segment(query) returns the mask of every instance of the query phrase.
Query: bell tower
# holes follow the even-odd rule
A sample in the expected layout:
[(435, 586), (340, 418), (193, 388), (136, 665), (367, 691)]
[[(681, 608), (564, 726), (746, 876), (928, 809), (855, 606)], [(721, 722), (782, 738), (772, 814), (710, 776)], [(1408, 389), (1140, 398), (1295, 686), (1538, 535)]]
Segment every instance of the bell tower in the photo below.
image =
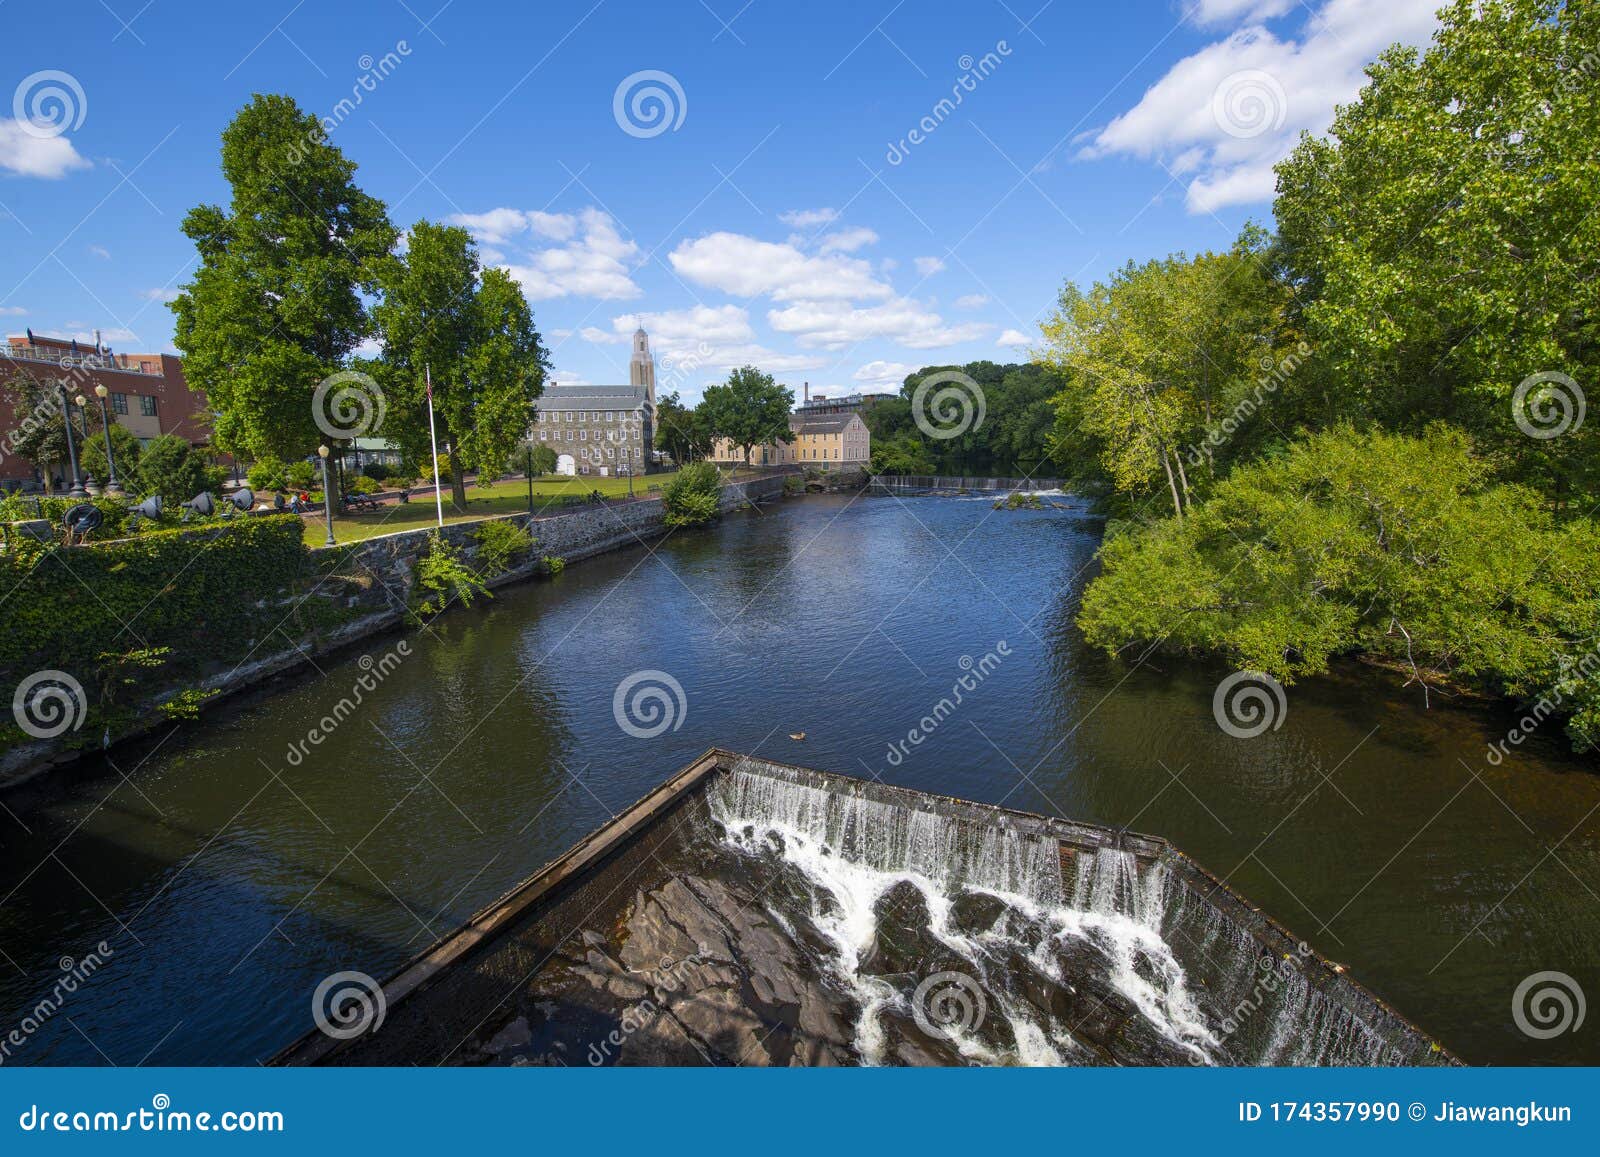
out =
[(652, 414), (656, 406), (655, 379), (655, 367), (646, 331), (640, 326), (633, 336), (633, 346), (630, 367), (630, 382), (632, 386), (645, 388)]

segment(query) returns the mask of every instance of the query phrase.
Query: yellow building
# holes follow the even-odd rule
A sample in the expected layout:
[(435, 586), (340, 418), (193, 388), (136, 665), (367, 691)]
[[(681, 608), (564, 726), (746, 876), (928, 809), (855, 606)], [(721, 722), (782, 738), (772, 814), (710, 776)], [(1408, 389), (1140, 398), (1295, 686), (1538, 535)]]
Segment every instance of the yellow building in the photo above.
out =
[[(751, 450), (750, 465), (778, 465), (797, 464), (824, 469), (851, 469), (865, 467), (870, 459), (870, 432), (858, 412), (816, 415), (791, 415), (788, 421), (792, 437), (791, 442), (759, 445)], [(743, 464), (743, 450), (726, 439), (718, 439), (713, 449), (712, 459), (723, 464)]]

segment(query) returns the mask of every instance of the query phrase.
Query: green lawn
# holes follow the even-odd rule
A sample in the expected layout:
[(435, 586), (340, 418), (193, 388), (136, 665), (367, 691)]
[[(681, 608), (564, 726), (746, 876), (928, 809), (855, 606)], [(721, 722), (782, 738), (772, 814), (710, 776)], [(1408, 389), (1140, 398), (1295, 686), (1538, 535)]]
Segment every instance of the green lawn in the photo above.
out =
[[(436, 509), (432, 485), (414, 490), (409, 504), (386, 504), (376, 511), (334, 515), (335, 542), (345, 543), (436, 524)], [(488, 487), (467, 486), (468, 511), (454, 510), (448, 486), (444, 494), (444, 518), (447, 524), (528, 511), (528, 483), (526, 478), (505, 479)], [(629, 493), (628, 478), (588, 476), (569, 477), (547, 476), (533, 480), (533, 507), (536, 513), (559, 513), (565, 497), (584, 497), (596, 490), (608, 497), (624, 497)], [(306, 517), (305, 541), (314, 548), (326, 542), (326, 526), (322, 514)], [(669, 472), (633, 478), (634, 495), (646, 495), (649, 487), (661, 487), (674, 476)]]

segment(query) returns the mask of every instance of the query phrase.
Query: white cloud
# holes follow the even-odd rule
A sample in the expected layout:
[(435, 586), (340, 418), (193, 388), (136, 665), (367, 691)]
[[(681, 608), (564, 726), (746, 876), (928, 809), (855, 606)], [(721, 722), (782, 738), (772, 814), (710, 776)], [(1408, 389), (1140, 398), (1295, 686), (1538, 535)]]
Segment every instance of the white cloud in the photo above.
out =
[[(1326, 0), (1304, 21), (1298, 38), (1281, 38), (1255, 22), (1179, 61), (1128, 110), (1095, 135), (1080, 155), (1088, 159), (1118, 154), (1163, 161), (1176, 172), (1191, 176), (1186, 203), (1193, 213), (1271, 198), (1274, 188), (1271, 166), (1290, 151), (1302, 130), (1320, 134), (1330, 125), (1335, 105), (1352, 100), (1363, 82), (1363, 67), (1392, 42), (1425, 45), (1435, 25), (1436, 0)], [(1268, 0), (1201, 0), (1193, 8), (1196, 18), (1260, 20), (1288, 7)]]
[(925, 277), (931, 276), (945, 269), (945, 262), (937, 257), (932, 256), (916, 257), (913, 262), (917, 271)]
[(990, 299), (984, 294), (970, 294), (956, 298), (953, 304), (955, 308), (966, 310), (975, 310), (987, 305)]
[(108, 261), (112, 258), (109, 250), (103, 246), (97, 245), (89, 245), (86, 250), (92, 255)]
[(998, 337), (996, 346), (1009, 347), (1026, 346), (1030, 344), (1032, 339), (1026, 334), (1016, 329), (1007, 329)]
[[(482, 214), (462, 214), (449, 218), (450, 223), (463, 225), (482, 241), (507, 246), (507, 251), (492, 250), (496, 263), (507, 270), (533, 301), (571, 296), (590, 297), (605, 300), (623, 300), (638, 297), (641, 291), (632, 279), (627, 260), (639, 253), (637, 244), (622, 237), (612, 216), (591, 206), (577, 214), (555, 214), (498, 209)], [(561, 243), (539, 249), (531, 243), (535, 237)], [(524, 245), (523, 254), (508, 251), (512, 244)]]
[(10, 118), (0, 118), (0, 169), (22, 176), (56, 179), (75, 169), (90, 167), (89, 162), (80, 155), (65, 136), (42, 136), (24, 127), (24, 122)]
[(0, 316), (22, 316), (26, 315), (28, 311), (24, 307), (10, 306), (5, 307), (0, 307)]
[(803, 347), (840, 348), (871, 339), (890, 339), (910, 349), (939, 348), (977, 339), (992, 329), (984, 323), (946, 324), (939, 315), (908, 298), (899, 297), (879, 305), (858, 308), (845, 301), (803, 301), (784, 309), (768, 311), (767, 318), (773, 329), (792, 336)]
[(892, 296), (892, 287), (874, 277), (867, 262), (838, 255), (808, 256), (791, 244), (766, 242), (741, 234), (720, 231), (679, 245), (668, 257), (679, 274), (696, 283), (741, 296), (769, 295), (779, 301), (855, 299), (880, 299)]
[(779, 214), (779, 220), (796, 228), (813, 228), (830, 224), (839, 218), (839, 211), (831, 208), (821, 208), (805, 210), (790, 210)]
[(824, 254), (835, 252), (852, 252), (866, 245), (878, 243), (879, 237), (871, 228), (855, 227), (826, 234), (821, 239), (818, 251)]
[(1187, 17), (1196, 24), (1207, 25), (1230, 23), (1240, 20), (1258, 21), (1282, 15), (1296, 7), (1298, 0), (1189, 0), (1185, 10)]
[(881, 360), (874, 360), (860, 366), (852, 376), (854, 381), (868, 385), (889, 386), (897, 387), (902, 384), (905, 378), (919, 368), (908, 364)]
[(139, 296), (146, 301), (167, 303), (176, 300), (180, 295), (180, 291), (166, 288), (152, 288), (139, 291)]

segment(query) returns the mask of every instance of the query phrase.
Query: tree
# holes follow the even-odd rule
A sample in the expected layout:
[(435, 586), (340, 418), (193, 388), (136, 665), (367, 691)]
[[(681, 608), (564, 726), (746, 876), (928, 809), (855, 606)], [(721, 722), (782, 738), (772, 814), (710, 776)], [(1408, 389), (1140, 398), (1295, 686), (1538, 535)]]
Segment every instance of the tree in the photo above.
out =
[(751, 364), (733, 370), (725, 384), (707, 387), (698, 411), (703, 416), (706, 428), (714, 437), (726, 438), (741, 451), (745, 464), (749, 466), (751, 452), (757, 444), (793, 441), (788, 420), (793, 403), (793, 391), (776, 384), (771, 375), (762, 372)]
[(1325, 138), (1306, 138), (1279, 167), (1276, 213), (1287, 259), (1309, 300), (1303, 313), (1311, 342), (1335, 371), (1344, 415), (1414, 430), (1440, 418), (1469, 429), (1509, 476), (1535, 481), (1558, 497), (1596, 480), (1600, 424), (1592, 423), (1555, 438), (1527, 437), (1518, 426), (1517, 387), (1533, 373), (1556, 370), (1586, 388), (1600, 368), (1600, 232), (1593, 226), (1600, 203), (1600, 102), (1595, 99), (1600, 8), (1556, 0), (1452, 0), (1426, 53), (1394, 46), (1368, 69), (1368, 83), (1355, 103), (1340, 108)]
[[(115, 460), (119, 483), (131, 490), (133, 481), (139, 477), (139, 468), (143, 450), (142, 443), (133, 432), (113, 420), (109, 425), (112, 453)], [(79, 451), (80, 461), (83, 471), (103, 485), (107, 483), (110, 471), (105, 446), (105, 434), (103, 430), (94, 430)]]
[(271, 453), (288, 460), (309, 453), (326, 436), (314, 419), (312, 397), (317, 384), (345, 366), (350, 352), (372, 332), (363, 294), (373, 291), (379, 260), (391, 251), (397, 237), (382, 204), (354, 184), (355, 165), (327, 140), (319, 122), (287, 96), (257, 94), (222, 134), (221, 166), (232, 192), (229, 206), (199, 205), (184, 218), (182, 230), (195, 244), (201, 261), (194, 279), (170, 305), (177, 318), (175, 343), (184, 355), (185, 375), (192, 389), (203, 390), (217, 416), (213, 437), (218, 448), (255, 457)]
[(545, 444), (538, 444), (533, 446), (531, 453), (532, 469), (535, 475), (544, 475), (554, 473), (558, 465), (558, 457), (554, 449)]
[(146, 446), (141, 457), (137, 491), (140, 498), (160, 495), (168, 507), (175, 507), (212, 488), (215, 481), (202, 455), (183, 439), (174, 435), (160, 435)]
[(429, 437), (425, 382), (431, 372), (437, 436), (448, 445), (453, 502), (465, 508), (465, 471), (500, 473), (528, 431), (549, 362), (520, 286), (503, 269), (481, 268), (476, 248), (467, 230), (420, 221), (411, 230), (407, 253), (387, 259), (381, 278), (384, 299), (373, 311), (384, 345), (383, 357), (373, 366), (389, 401), (385, 432), (410, 455), (426, 459)]
[(914, 432), (906, 432), (887, 440), (873, 439), (871, 455), (871, 469), (874, 474), (900, 475), (931, 475), (937, 472), (937, 467), (923, 440)]
[(709, 455), (713, 449), (714, 439), (706, 427), (706, 418), (698, 408), (692, 409), (682, 405), (678, 393), (674, 392), (664, 396), (658, 400), (655, 419), (655, 448), (669, 454), (680, 466)]
[(2, 389), (17, 418), (15, 426), (7, 432), (5, 449), (34, 463), (44, 477), (47, 490), (53, 490), (54, 480), (52, 465), (68, 463), (69, 459), (60, 390), (54, 381), (47, 382), (27, 370), (21, 370), (5, 380)]

